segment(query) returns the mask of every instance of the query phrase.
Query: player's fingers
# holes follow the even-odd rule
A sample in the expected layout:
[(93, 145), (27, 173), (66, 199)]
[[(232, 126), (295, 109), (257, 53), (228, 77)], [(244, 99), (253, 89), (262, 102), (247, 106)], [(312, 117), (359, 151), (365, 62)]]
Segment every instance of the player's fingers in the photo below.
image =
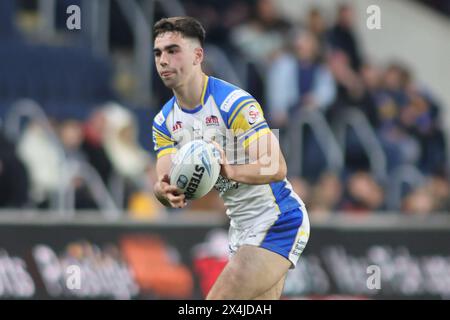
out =
[(176, 193), (180, 194), (182, 192), (175, 186), (170, 185), (166, 185), (163, 187), (163, 191), (166, 193)]
[(165, 183), (170, 184), (170, 178), (168, 174), (165, 174), (161, 180), (162, 183)]
[(179, 195), (175, 195), (171, 193), (169, 193), (168, 192), (167, 197), (169, 200), (170, 201), (175, 203), (184, 202), (185, 198), (185, 195), (183, 194)]
[(183, 208), (187, 206), (187, 202), (176, 203), (172, 203), (172, 202), (170, 203), (173, 208)]
[(176, 196), (169, 194), (167, 197), (173, 208), (182, 208), (186, 206), (187, 204), (186, 199), (185, 201), (184, 195)]

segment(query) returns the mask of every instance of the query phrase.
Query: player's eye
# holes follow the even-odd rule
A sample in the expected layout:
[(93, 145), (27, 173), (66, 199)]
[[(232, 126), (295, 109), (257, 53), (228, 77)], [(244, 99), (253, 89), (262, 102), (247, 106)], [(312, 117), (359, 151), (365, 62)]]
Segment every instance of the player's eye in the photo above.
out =
[(158, 52), (154, 52), (154, 56), (156, 57), (160, 57), (161, 56), (161, 52), (157, 51)]

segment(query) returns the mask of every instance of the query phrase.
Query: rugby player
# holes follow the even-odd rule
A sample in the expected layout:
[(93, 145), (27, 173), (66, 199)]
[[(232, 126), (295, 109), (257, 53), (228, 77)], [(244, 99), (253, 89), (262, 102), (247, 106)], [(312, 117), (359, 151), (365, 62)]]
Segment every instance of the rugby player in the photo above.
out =
[[(288, 269), (294, 268), (309, 238), (310, 227), (305, 205), (286, 179), (287, 167), (277, 139), (265, 120), (261, 106), (249, 93), (232, 84), (205, 74), (203, 70), (205, 30), (197, 20), (191, 17), (172, 17), (159, 20), (154, 26), (154, 57), (157, 70), (164, 84), (173, 91), (174, 96), (164, 105), (153, 121), (153, 139), (157, 156), (156, 165), (158, 180), (154, 187), (155, 197), (166, 206), (176, 208), (186, 207), (186, 199), (175, 186), (170, 185), (169, 174), (173, 155), (188, 139), (202, 139), (214, 142), (221, 155), (221, 174), (215, 186), (224, 201), (230, 221), (229, 237), (230, 259), (208, 294), (206, 299), (280, 299)], [(230, 133), (236, 137), (233, 141), (243, 155), (229, 161), (228, 146), (223, 147), (218, 141), (228, 141), (225, 137)]]

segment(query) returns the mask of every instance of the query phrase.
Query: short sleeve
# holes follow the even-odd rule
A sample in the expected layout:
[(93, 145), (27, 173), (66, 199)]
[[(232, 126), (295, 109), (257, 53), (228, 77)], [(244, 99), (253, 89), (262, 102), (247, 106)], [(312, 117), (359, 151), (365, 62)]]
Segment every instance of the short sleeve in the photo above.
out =
[(153, 122), (152, 131), (152, 135), (154, 146), (154, 150), (157, 155), (157, 159), (167, 154), (175, 153), (176, 151), (175, 142), (172, 138), (170, 133), (165, 124), (165, 120), (161, 113), (155, 117)]

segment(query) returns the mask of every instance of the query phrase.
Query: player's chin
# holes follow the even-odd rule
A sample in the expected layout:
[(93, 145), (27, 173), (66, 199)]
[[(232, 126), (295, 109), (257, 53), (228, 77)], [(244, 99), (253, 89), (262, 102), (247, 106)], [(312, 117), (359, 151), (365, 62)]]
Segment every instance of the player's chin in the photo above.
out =
[(161, 77), (162, 80), (166, 87), (171, 88), (171, 89), (177, 87), (179, 81), (178, 80), (175, 74), (170, 74), (169, 76), (165, 76)]
[(163, 77), (162, 81), (163, 80), (164, 85), (170, 89), (173, 89), (177, 87), (177, 83), (179, 83), (174, 79), (166, 79), (168, 78), (164, 79)]

